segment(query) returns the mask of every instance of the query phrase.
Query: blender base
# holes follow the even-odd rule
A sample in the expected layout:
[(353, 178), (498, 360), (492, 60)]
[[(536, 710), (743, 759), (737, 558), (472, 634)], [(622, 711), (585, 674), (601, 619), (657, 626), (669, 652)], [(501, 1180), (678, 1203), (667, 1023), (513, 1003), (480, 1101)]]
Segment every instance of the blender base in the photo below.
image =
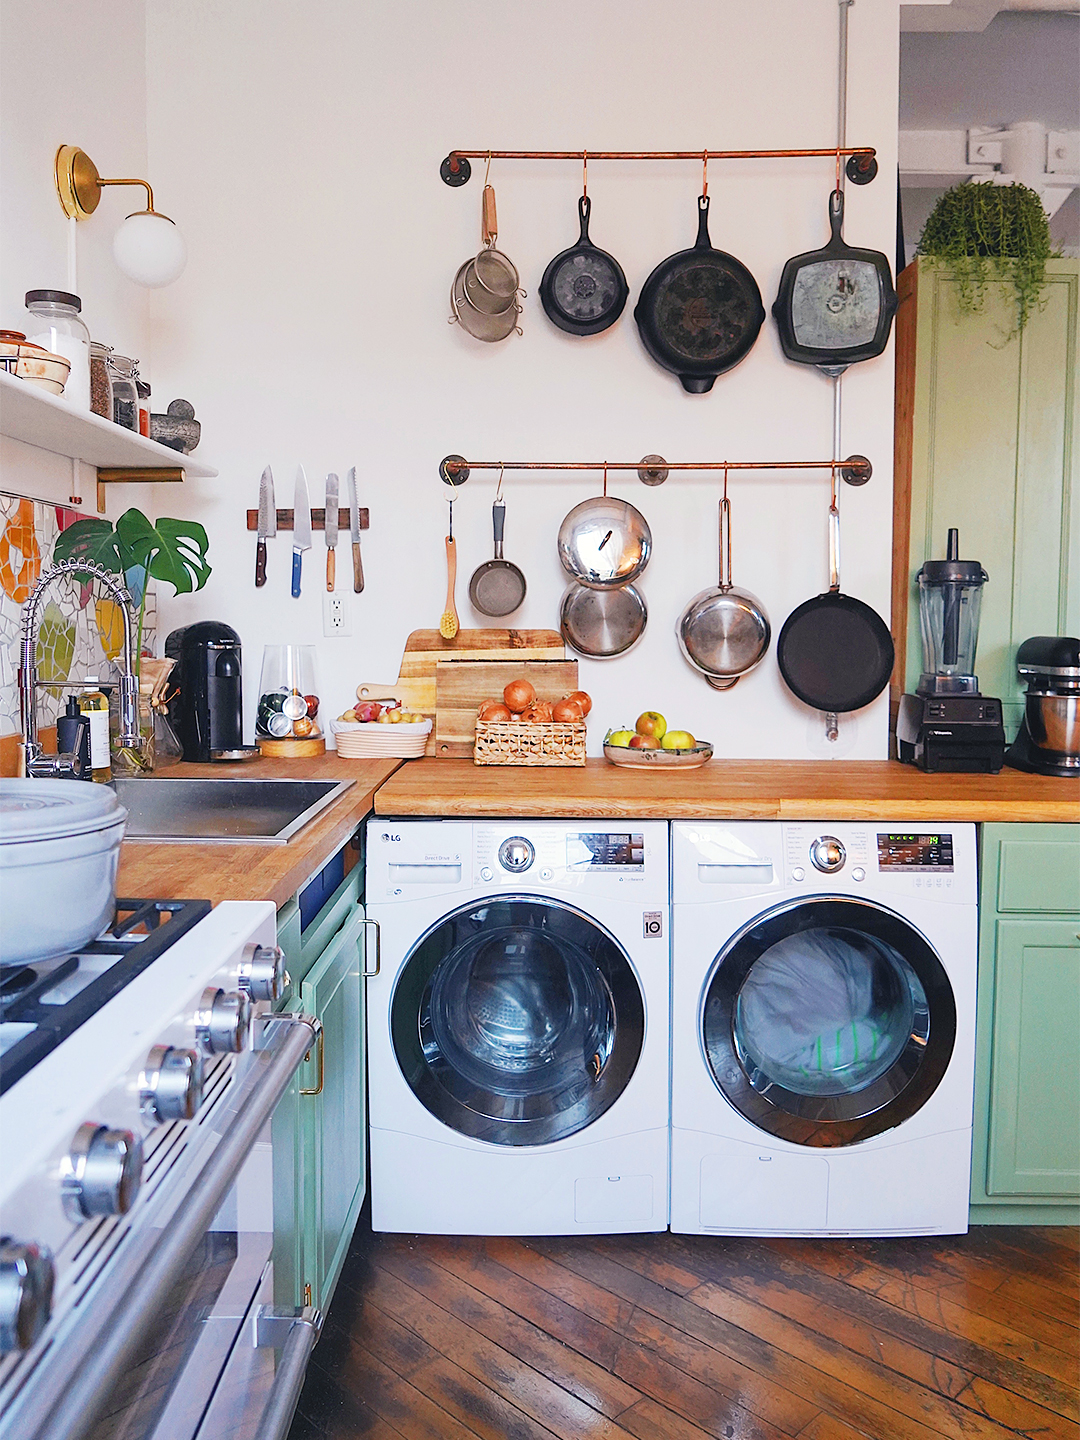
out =
[(905, 694), (901, 697), (896, 729), (898, 759), (934, 773), (998, 773), (1004, 762), (1006, 746), (1000, 699), (976, 694), (962, 695), (933, 695)]

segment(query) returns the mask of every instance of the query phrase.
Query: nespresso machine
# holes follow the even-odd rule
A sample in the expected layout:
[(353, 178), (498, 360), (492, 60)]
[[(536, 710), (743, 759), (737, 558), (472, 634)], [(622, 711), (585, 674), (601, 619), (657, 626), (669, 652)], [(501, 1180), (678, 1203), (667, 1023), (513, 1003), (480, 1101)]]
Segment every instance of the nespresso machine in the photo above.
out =
[(170, 632), (165, 643), (165, 655), (178, 661), (171, 677), (176, 690), (168, 706), (168, 717), (180, 743), (183, 761), (204, 763), (242, 749), (241, 641), (235, 630), (221, 622), (207, 620)]
[(1080, 775), (1080, 638), (1037, 636), (1022, 642), (1017, 653), (1017, 670), (1027, 681), (1024, 718), (1016, 737), (1005, 758), (1006, 764), (1023, 771), (1059, 776)]
[(981, 696), (974, 671), (982, 588), (989, 577), (980, 562), (959, 560), (958, 529), (948, 531), (947, 559), (925, 562), (918, 573), (920, 622), (924, 667), (915, 693), (901, 696), (896, 732), (898, 758), (928, 771), (997, 773), (1004, 762), (1005, 742), (1000, 698)]

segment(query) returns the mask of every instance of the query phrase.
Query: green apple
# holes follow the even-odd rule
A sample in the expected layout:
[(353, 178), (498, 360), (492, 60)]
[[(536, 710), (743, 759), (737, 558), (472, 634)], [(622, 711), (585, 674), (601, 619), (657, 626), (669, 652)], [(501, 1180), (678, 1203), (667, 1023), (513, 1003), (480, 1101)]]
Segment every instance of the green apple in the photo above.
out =
[(611, 731), (607, 736), (605, 742), (607, 744), (619, 747), (629, 747), (634, 733), (626, 729)]
[(641, 714), (636, 721), (635, 730), (640, 735), (655, 737), (659, 741), (663, 739), (667, 729), (667, 723), (664, 717), (657, 712), (647, 711)]
[(697, 742), (692, 734), (684, 730), (673, 730), (665, 733), (661, 742), (662, 748), (670, 750), (686, 750), (694, 748)]

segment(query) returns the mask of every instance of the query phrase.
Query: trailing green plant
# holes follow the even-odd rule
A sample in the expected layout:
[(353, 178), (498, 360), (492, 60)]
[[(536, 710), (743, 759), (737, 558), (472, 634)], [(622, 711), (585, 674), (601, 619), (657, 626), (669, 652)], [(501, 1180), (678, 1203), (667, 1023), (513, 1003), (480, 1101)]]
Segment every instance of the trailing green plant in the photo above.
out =
[(114, 526), (108, 520), (92, 518), (77, 521), (59, 534), (53, 550), (54, 562), (71, 559), (92, 561), (122, 577), (138, 608), (138, 631), (135, 652), (136, 670), (140, 668), (148, 577), (171, 584), (176, 595), (202, 589), (212, 572), (207, 560), (208, 538), (204, 527), (197, 522), (162, 517), (153, 523), (135, 507), (121, 515)]
[(974, 313), (983, 309), (987, 286), (997, 281), (1006, 299), (1015, 299), (1016, 323), (1008, 338), (1023, 330), (1033, 310), (1040, 305), (1047, 260), (1054, 257), (1047, 216), (1037, 193), (1022, 184), (997, 185), (992, 182), (964, 181), (942, 194), (925, 224), (916, 253), (947, 262), (956, 275), (958, 304), (962, 313)]

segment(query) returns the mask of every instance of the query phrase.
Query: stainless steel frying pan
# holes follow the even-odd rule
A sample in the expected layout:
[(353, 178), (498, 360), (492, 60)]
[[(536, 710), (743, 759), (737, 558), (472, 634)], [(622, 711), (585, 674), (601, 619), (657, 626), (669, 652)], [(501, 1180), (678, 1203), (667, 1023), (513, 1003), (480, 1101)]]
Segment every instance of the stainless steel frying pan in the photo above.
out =
[(492, 507), (494, 543), (494, 558), (479, 566), (472, 575), (469, 586), (470, 603), (478, 612), (489, 617), (502, 617), (519, 608), (526, 595), (526, 579), (519, 567), (503, 558), (505, 515), (505, 502), (497, 498)]

